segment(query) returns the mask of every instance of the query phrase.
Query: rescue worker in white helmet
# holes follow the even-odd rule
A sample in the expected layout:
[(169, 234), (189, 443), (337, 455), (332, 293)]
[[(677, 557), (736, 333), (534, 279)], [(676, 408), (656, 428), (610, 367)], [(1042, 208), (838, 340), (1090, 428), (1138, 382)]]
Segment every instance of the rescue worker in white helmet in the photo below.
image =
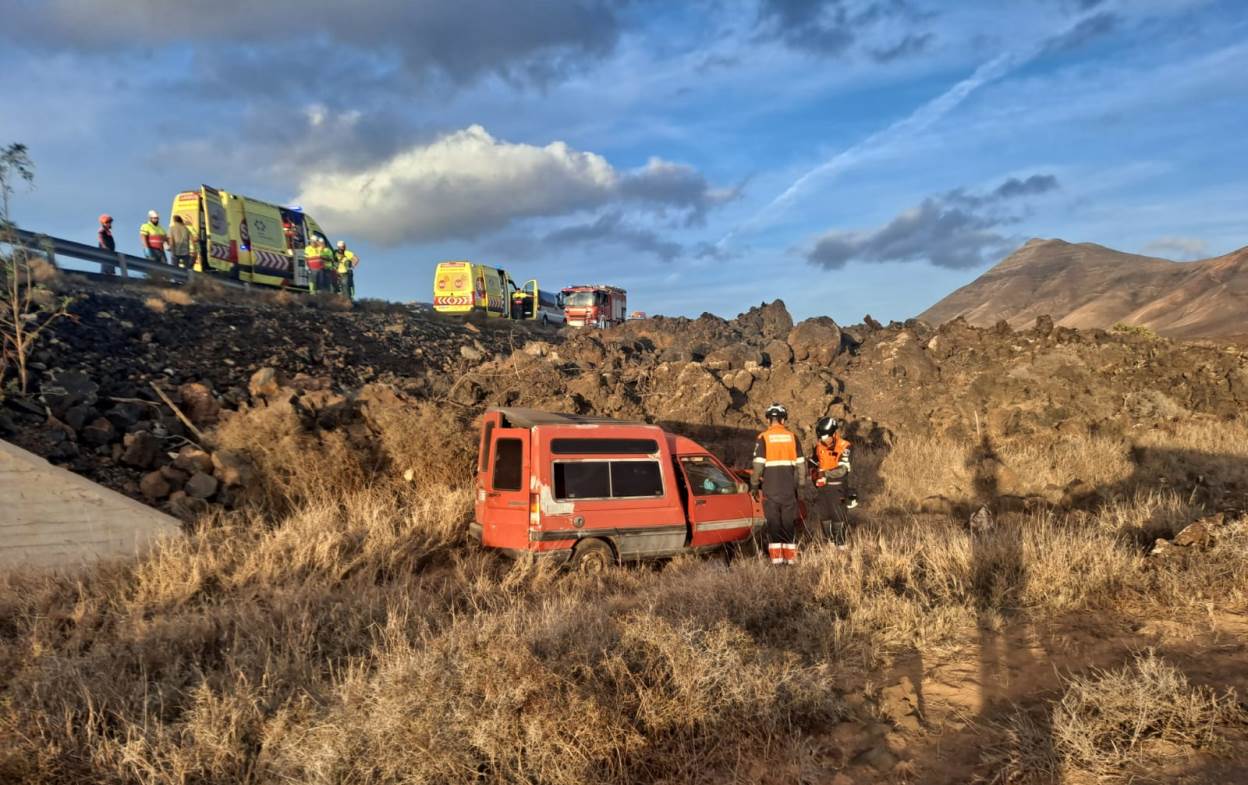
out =
[(811, 476), (815, 489), (815, 499), (814, 510), (824, 537), (841, 549), (846, 548), (846, 537), (849, 523), (848, 510), (857, 506), (857, 497), (850, 488), (849, 484), (851, 443), (839, 434), (840, 424), (834, 417), (822, 417), (815, 425), (816, 444), (809, 459)]
[(354, 252), (348, 249), (345, 241), (339, 240), (336, 244), (335, 255), (339, 285), (338, 293), (353, 299), (355, 291), (354, 284), (354, 269), (359, 265), (359, 258)]
[(785, 426), (788, 410), (780, 403), (772, 403), (764, 413), (769, 426), (757, 436), (752, 462), (751, 491), (756, 494), (761, 489), (763, 495), (769, 558), (773, 564), (794, 564), (797, 558), (796, 525), (798, 515), (798, 490), (804, 483), (804, 460), (797, 436)]

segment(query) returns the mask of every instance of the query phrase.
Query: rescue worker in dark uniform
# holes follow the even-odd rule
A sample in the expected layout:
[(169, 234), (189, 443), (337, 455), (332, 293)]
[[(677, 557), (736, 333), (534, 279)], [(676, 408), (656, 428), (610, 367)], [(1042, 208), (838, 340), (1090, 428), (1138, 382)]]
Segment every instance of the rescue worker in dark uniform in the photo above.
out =
[(832, 542), (840, 549), (845, 549), (848, 524), (848, 510), (857, 506), (857, 497), (849, 485), (851, 443), (839, 435), (839, 423), (834, 417), (823, 417), (815, 425), (816, 443), (810, 461), (811, 476), (815, 489), (815, 510), (823, 536)]
[(804, 458), (797, 436), (785, 426), (788, 414), (787, 409), (779, 403), (773, 403), (764, 414), (770, 426), (758, 435), (753, 456), (751, 482), (751, 492), (756, 494), (760, 488), (763, 493), (769, 556), (773, 564), (793, 564), (796, 560), (796, 524), (798, 516), (798, 490), (804, 483)]

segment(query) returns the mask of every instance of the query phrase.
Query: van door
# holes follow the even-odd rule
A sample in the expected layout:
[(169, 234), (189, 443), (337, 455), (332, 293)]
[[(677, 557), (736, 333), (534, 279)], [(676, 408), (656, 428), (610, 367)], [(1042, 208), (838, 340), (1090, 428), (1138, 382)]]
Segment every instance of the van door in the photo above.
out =
[(749, 535), (755, 522), (752, 500), (743, 486), (727, 470), (709, 455), (681, 455), (679, 460), (684, 476), (690, 527), (690, 545), (695, 548), (742, 540)]
[(484, 511), (482, 544), (488, 546), (517, 549), (527, 549), (529, 545), (530, 505), (530, 430), (524, 429), (495, 427), (492, 431), (488, 456), (484, 459), (489, 467), (483, 479)]

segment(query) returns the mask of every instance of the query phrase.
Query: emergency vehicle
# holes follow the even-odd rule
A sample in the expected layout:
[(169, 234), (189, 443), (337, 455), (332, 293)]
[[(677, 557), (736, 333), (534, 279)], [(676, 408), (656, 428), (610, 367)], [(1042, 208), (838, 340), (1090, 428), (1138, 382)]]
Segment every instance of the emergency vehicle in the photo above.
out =
[(623, 323), (626, 319), (626, 290), (617, 287), (602, 285), (579, 285), (563, 288), (567, 324), (574, 327), (595, 326), (600, 328)]
[(221, 273), (238, 280), (269, 286), (307, 288), (309, 277), (303, 251), (313, 237), (321, 236), (332, 247), (318, 223), (299, 209), (283, 207), (204, 185), (198, 190), (181, 192), (174, 197), (170, 215), (181, 216), (195, 239), (193, 252), (196, 271)]
[(491, 318), (525, 319), (538, 321), (544, 324), (558, 324), (563, 323), (562, 298), (540, 289), (536, 279), (531, 279), (519, 287), (505, 270), (467, 261), (443, 261), (435, 268), (433, 305), (436, 312), (453, 315), (466, 315), (476, 312), (482, 313)]
[(693, 440), (669, 433), (655, 425), (515, 408), (492, 408), (483, 415), (477, 468), (475, 514), (468, 531), (484, 546), (512, 555), (533, 554), (593, 572), (619, 562), (671, 557), (679, 554), (720, 550), (748, 540), (765, 524), (761, 503), (750, 496), (747, 486), (715, 457)]

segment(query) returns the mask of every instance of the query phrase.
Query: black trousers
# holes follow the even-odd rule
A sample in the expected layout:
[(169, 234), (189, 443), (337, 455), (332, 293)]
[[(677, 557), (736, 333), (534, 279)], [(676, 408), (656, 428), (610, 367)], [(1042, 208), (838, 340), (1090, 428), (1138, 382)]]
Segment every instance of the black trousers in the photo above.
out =
[(829, 480), (826, 485), (816, 488), (814, 511), (819, 521), (823, 536), (838, 545), (845, 544), (849, 521), (846, 503), (848, 488), (843, 480)]
[(768, 544), (794, 544), (796, 540), (796, 523), (798, 515), (798, 506), (796, 497), (791, 496), (784, 498), (765, 497), (764, 502), (764, 510)]

